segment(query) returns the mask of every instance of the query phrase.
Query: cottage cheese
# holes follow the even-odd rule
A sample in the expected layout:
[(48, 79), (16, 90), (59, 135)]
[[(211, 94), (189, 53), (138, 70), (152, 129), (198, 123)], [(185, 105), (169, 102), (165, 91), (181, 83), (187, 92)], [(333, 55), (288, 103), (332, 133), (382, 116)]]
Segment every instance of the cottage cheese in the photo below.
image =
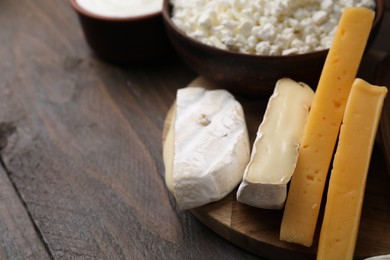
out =
[(264, 55), (284, 55), (299, 54), (326, 49), (330, 47), (341, 12), (345, 7), (360, 6), (374, 9), (375, 5), (374, 0), (342, 0), (338, 1), (328, 0), (275, 0), (271, 1), (261, 0), (170, 0), (174, 7), (172, 21), (188, 35), (206, 44), (227, 50), (249, 54)]

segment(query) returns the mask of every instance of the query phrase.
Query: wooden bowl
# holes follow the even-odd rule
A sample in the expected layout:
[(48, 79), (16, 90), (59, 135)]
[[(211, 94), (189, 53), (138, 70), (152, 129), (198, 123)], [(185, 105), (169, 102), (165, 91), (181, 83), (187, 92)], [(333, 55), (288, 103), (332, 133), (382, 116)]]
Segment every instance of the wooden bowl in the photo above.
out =
[(171, 46), (165, 32), (161, 12), (152, 13), (144, 15), (121, 18), (103, 16), (92, 13), (81, 7), (76, 0), (69, 0), (70, 4), (77, 14), (87, 42), (97, 55), (106, 60), (122, 63), (133, 63), (142, 61), (146, 61), (163, 56), (172, 50)]
[[(297, 81), (302, 81), (308, 84), (315, 89), (328, 51), (326, 50), (297, 55), (281, 56), (265, 56), (245, 54), (219, 49), (202, 43), (188, 36), (175, 25), (171, 18), (172, 7), (169, 0), (164, 0), (163, 7), (163, 20), (169, 37), (175, 49), (179, 55), (187, 64), (191, 68), (200, 75), (211, 80), (235, 93), (262, 96), (271, 94), (277, 80), (283, 77), (289, 77)], [(384, 4), (383, 0), (376, 0), (376, 15), (370, 39), (371, 43), (377, 31), (383, 16)]]

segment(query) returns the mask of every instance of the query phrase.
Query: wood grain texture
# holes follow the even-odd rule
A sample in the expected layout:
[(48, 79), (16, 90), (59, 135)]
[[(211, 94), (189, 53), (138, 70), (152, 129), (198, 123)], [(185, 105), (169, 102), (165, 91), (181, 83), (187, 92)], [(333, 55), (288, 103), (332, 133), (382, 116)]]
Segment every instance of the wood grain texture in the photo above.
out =
[(0, 259), (21, 259), (19, 260), (28, 259), (49, 259), (49, 256), (32, 224), (27, 212), (14, 189), (5, 171), (0, 166), (0, 246)]
[[(165, 188), (161, 152), (161, 133), (165, 115), (175, 97), (176, 88), (185, 86), (195, 75), (175, 57), (170, 57), (170, 61), (158, 62), (150, 65), (121, 67), (98, 60), (85, 43), (75, 14), (66, 1), (39, 0), (35, 1), (23, 0), (17, 1), (5, 0), (0, 2), (0, 22), (2, 26), (0, 36), (0, 123), (13, 124), (14, 130), (3, 143), (1, 154), (10, 177), (48, 250), (47, 254), (57, 259), (257, 259), (254, 255), (238, 248), (208, 229), (189, 213), (179, 211)], [(31, 241), (31, 246), (18, 237), (32, 235), (30, 230), (23, 231), (6, 223), (9, 230), (0, 233), (0, 241), (6, 241), (1, 245), (0, 258), (9, 251), (10, 259), (17, 259), (19, 252), (14, 251), (15, 245), (20, 246), (20, 253), (39, 247), (39, 241)], [(0, 216), (5, 215), (11, 206), (7, 203), (1, 210)], [(10, 186), (1, 177), (0, 188)], [(11, 193), (6, 196), (16, 197)]]
[[(9, 199), (0, 201), (0, 259), (44, 259), (48, 257), (56, 259), (259, 259), (252, 254), (223, 239), (198, 221), (191, 213), (179, 211), (164, 185), (162, 157), (161, 136), (165, 116), (175, 97), (176, 89), (184, 86), (196, 76), (174, 56), (168, 61), (139, 66), (118, 66), (100, 61), (89, 49), (84, 39), (76, 16), (66, 0), (1, 0), (0, 5), (0, 125), (7, 126), (0, 139), (0, 154), (8, 174), (0, 169), (0, 195)], [(247, 101), (247, 109), (258, 110), (259, 103)], [(258, 113), (247, 119), (256, 121), (262, 113)], [(274, 247), (268, 247), (267, 252), (272, 254)], [(248, 243), (244, 237), (242, 243)]]

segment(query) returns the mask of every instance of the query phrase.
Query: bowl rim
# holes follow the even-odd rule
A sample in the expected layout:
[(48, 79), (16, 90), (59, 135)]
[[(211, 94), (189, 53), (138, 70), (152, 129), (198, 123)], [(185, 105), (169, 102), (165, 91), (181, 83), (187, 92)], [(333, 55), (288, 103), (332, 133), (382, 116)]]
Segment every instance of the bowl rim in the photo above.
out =
[(71, 6), (75, 11), (81, 15), (97, 20), (101, 20), (109, 22), (129, 22), (133, 21), (133, 22), (146, 19), (158, 17), (162, 15), (162, 8), (160, 11), (152, 12), (147, 14), (137, 15), (122, 17), (106, 16), (97, 14), (89, 11), (78, 4), (77, 0), (69, 0), (69, 2)]
[[(326, 55), (329, 49), (327, 49), (300, 54), (282, 55), (259, 55), (251, 54), (236, 52), (215, 47), (201, 42), (189, 36), (183, 31), (179, 28), (176, 25), (172, 20), (171, 12), (172, 6), (170, 0), (163, 0), (162, 15), (165, 22), (168, 23), (171, 28), (184, 39), (197, 47), (202, 49), (208, 52), (213, 52), (221, 55), (225, 54), (230, 55), (238, 59), (248, 59), (255, 60), (259, 59), (276, 60), (292, 58), (296, 58), (298, 57), (303, 59), (311, 57), (320, 56)], [(380, 24), (383, 17), (384, 9), (384, 0), (375, 0), (375, 15), (373, 23), (372, 28), (377, 28)]]

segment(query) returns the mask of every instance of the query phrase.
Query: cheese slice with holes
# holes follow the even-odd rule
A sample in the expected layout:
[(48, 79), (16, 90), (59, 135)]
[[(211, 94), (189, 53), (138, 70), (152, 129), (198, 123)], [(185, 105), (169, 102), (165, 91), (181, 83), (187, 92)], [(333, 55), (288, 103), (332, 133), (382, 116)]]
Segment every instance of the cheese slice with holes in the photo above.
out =
[(308, 246), (312, 245), (315, 230), (323, 193), (328, 171), (346, 104), (351, 87), (359, 66), (371, 28), (374, 17), (374, 11), (364, 8), (346, 8), (343, 12), (320, 78), (304, 132), (299, 154), (298, 162), (291, 181), (281, 225), (280, 236), (281, 240), (292, 242)]
[(240, 185), (237, 194), (237, 201), (256, 207), (270, 209), (280, 209), (283, 207), (287, 193), (287, 183), (289, 182), (295, 168), (298, 157), (298, 150), (302, 134), (314, 93), (312, 89), (307, 85), (303, 83), (299, 83), (287, 78), (283, 78), (277, 82), (273, 93), (269, 100), (262, 122), (259, 127), (252, 151), (250, 161), (246, 168), (243, 180)]
[(331, 173), (323, 222), (321, 230), (318, 250), (317, 259), (332, 259), (336, 260), (353, 259), (354, 252), (359, 226), (367, 175), (368, 171), (373, 147), (385, 96), (387, 92), (387, 88), (372, 85), (360, 79), (356, 79), (352, 87), (350, 95), (348, 99), (339, 138), (338, 144), (333, 163), (333, 168)]
[(232, 191), (240, 183), (246, 166), (249, 160), (250, 152), (248, 133), (242, 107), (227, 90), (209, 90), (199, 87), (191, 87), (177, 90), (176, 110), (171, 144), (165, 143), (166, 146), (171, 145), (173, 157), (171, 165), (167, 157), (166, 165), (171, 168), (171, 176), (166, 172), (167, 187), (172, 191), (179, 206), (183, 210), (201, 206), (213, 201), (220, 200)]

